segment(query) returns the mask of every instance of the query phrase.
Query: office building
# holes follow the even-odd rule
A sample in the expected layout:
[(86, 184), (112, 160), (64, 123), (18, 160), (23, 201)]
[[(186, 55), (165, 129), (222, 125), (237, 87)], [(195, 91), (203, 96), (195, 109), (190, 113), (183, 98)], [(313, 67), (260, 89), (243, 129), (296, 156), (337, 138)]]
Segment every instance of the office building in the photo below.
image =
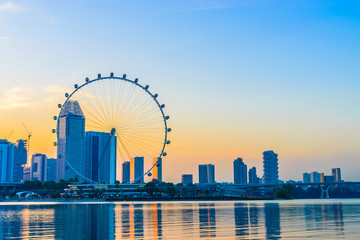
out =
[(311, 172), (310, 175), (310, 179), (311, 183), (319, 183), (321, 182), (320, 175), (318, 172)]
[(189, 184), (193, 184), (193, 175), (191, 174), (183, 174), (182, 177), (182, 184), (185, 185)]
[(328, 176), (324, 176), (324, 181), (322, 182), (327, 183), (335, 183), (335, 177), (332, 175)]
[(85, 133), (85, 163), (86, 161), (85, 167), (86, 177), (93, 180), (93, 181), (98, 182), (110, 183), (110, 155), (111, 145), (110, 141), (111, 137), (110, 133), (89, 131)]
[(13, 173), (14, 153), (14, 144), (10, 142), (9, 142), (5, 139), (0, 139), (0, 183), (14, 182), (13, 181)]
[(144, 170), (144, 157), (135, 157), (130, 159), (130, 182), (134, 182), (132, 181), (139, 182), (144, 182), (144, 176), (143, 178)]
[(57, 159), (55, 158), (47, 158), (46, 163), (45, 170), (46, 168), (46, 174), (45, 181), (56, 181), (56, 173)]
[(30, 181), (31, 179), (31, 167), (29, 167), (26, 165), (25, 167), (24, 165), (23, 172), (23, 181)]
[(311, 183), (311, 178), (309, 173), (303, 173), (303, 183)]
[(325, 177), (324, 173), (320, 173), (320, 182), (323, 182), (321, 183), (325, 182)]
[(42, 154), (35, 154), (32, 156), (31, 163), (31, 169), (30, 178), (33, 182), (33, 180), (38, 180), (42, 182), (45, 181), (46, 177), (46, 163), (47, 159), (46, 155)]
[(125, 161), (124, 163), (123, 161), (122, 168), (122, 182), (125, 183), (129, 183), (130, 181), (130, 163), (129, 161)]
[(21, 140), (17, 140), (17, 142), (14, 148), (14, 154), (13, 173), (13, 181), (15, 182), (19, 182), (23, 180), (23, 168), (27, 163), (27, 157), (26, 140), (19, 139)]
[(215, 174), (214, 165), (210, 164), (202, 164), (204, 165), (199, 165), (199, 182), (200, 184), (211, 183), (215, 183)]
[(259, 178), (257, 177), (256, 168), (257, 167), (251, 167), (253, 168), (249, 169), (248, 175), (249, 173), (249, 183), (252, 184), (259, 184)]
[(335, 180), (335, 182), (340, 182), (342, 181), (341, 176), (341, 172), (340, 168), (333, 168), (332, 171), (332, 176), (334, 176)]
[[(58, 157), (57, 166), (57, 180), (65, 179), (66, 180), (78, 178), (80, 182), (86, 181), (78, 175), (84, 176), (86, 175), (85, 170), (86, 169), (85, 165), (85, 117), (78, 102), (79, 101), (68, 101), (64, 106), (60, 114), (59, 119), (59, 130), (58, 149), (57, 153)], [(63, 156), (64, 155), (67, 161), (71, 166), (67, 166), (67, 165)]]
[(277, 184), (278, 182), (278, 154), (277, 154), (272, 151), (266, 151), (264, 152), (263, 153), (263, 170), (264, 168), (263, 183), (266, 184)]
[(244, 163), (242, 158), (238, 158), (233, 161), (233, 170), (234, 180), (234, 184), (247, 184), (247, 165)]
[(160, 158), (153, 158), (153, 165), (156, 165), (153, 168), (153, 175), (152, 173), (153, 179), (155, 179), (161, 182), (162, 180), (162, 158), (158, 157)]

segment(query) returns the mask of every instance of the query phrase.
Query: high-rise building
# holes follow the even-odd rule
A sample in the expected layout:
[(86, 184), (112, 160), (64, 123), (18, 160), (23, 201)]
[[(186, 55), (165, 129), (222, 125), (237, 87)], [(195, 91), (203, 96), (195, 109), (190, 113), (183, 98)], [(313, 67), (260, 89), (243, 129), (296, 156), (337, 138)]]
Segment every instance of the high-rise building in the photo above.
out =
[[(58, 149), (57, 156), (58, 154), (57, 169), (57, 180), (65, 179), (67, 180), (71, 178), (73, 179), (78, 178), (80, 182), (86, 181), (80, 177), (85, 175), (85, 168), (86, 170), (85, 163), (85, 117), (78, 102), (69, 100), (64, 106), (59, 117), (59, 130)], [(63, 154), (65, 156), (67, 161), (71, 166), (68, 165), (63, 157)]]
[(202, 164), (204, 165), (199, 165), (199, 182), (200, 184), (209, 183), (215, 183), (215, 174), (214, 165), (210, 164)]
[(320, 182), (323, 182), (321, 183), (325, 182), (325, 177), (324, 173), (320, 173)]
[(55, 158), (47, 158), (46, 163), (46, 168), (45, 166), (46, 172), (46, 176), (45, 181), (56, 181), (56, 173), (57, 159)]
[(14, 149), (14, 157), (13, 176), (13, 181), (18, 182), (19, 182), (23, 180), (23, 168), (27, 163), (27, 157), (26, 140), (24, 140), (20, 139), (19, 141), (18, 139)]
[(278, 183), (278, 154), (277, 154), (272, 151), (267, 151), (263, 152), (263, 166), (264, 170), (263, 183), (266, 184)]
[(247, 165), (244, 163), (242, 158), (238, 158), (233, 161), (233, 165), (234, 183), (237, 184), (247, 184)]
[(335, 177), (332, 175), (328, 175), (330, 176), (324, 176), (324, 181), (322, 182), (327, 183), (335, 183)]
[(130, 181), (130, 163), (129, 161), (125, 161), (124, 163), (123, 161), (122, 168), (122, 182), (125, 183), (129, 183)]
[(318, 183), (322, 182), (320, 180), (320, 174), (317, 172), (311, 172), (310, 175), (310, 179), (311, 183)]
[(191, 174), (183, 174), (182, 177), (182, 184), (185, 185), (189, 184), (193, 184), (193, 175)]
[(133, 182), (133, 181), (140, 182), (144, 182), (143, 173), (144, 175), (144, 157), (135, 157), (130, 159), (130, 181)]
[(342, 181), (341, 176), (341, 172), (340, 168), (333, 168), (332, 171), (332, 176), (334, 176), (335, 180), (335, 182), (340, 182)]
[(42, 154), (35, 154), (32, 156), (31, 163), (31, 170), (30, 177), (32, 181), (34, 180), (45, 181), (46, 177), (46, 163), (47, 159), (46, 155)]
[(5, 139), (0, 139), (0, 183), (11, 182), (13, 182), (13, 173), (14, 153), (14, 144), (10, 142), (9, 142)]
[(311, 177), (309, 173), (303, 173), (303, 183), (311, 183)]
[(30, 181), (31, 179), (31, 167), (25, 166), (23, 169), (23, 181)]
[(252, 184), (259, 184), (259, 178), (257, 177), (256, 168), (257, 167), (251, 167), (253, 168), (249, 169), (249, 183)]
[(154, 168), (153, 169), (153, 175), (152, 173), (153, 179), (155, 179), (161, 182), (162, 180), (162, 158), (158, 157), (159, 158), (153, 158), (153, 165), (155, 164)]
[(86, 163), (85, 165), (86, 173), (86, 177), (96, 182), (101, 182), (110, 183), (110, 144), (111, 146), (110, 139), (110, 133), (89, 131), (85, 133), (85, 159)]

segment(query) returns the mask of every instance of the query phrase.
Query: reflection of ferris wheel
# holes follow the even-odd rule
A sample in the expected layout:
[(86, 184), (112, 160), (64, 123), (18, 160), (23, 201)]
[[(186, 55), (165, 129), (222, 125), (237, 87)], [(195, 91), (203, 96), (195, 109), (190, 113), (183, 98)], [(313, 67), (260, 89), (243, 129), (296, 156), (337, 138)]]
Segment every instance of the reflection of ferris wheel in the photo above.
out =
[[(127, 79), (125, 74), (121, 77), (116, 77), (112, 72), (109, 77), (102, 77), (99, 73), (97, 78), (90, 81), (88, 77), (83, 85), (74, 84), (75, 90), (71, 93), (65, 93), (66, 100), (63, 105), (59, 104), (60, 112), (58, 116), (53, 118), (57, 121), (57, 129), (52, 131), (57, 133), (58, 158), (63, 159), (66, 168), (74, 172), (76, 176), (90, 182), (99, 182), (87, 175), (81, 168), (75, 160), (70, 158), (72, 143), (64, 143), (64, 138), (70, 134), (76, 135), (76, 131), (81, 128), (85, 128), (86, 135), (97, 134), (95, 133), (107, 134), (108, 138), (104, 141), (103, 148), (109, 149), (109, 154), (106, 156), (109, 160), (109, 165), (105, 170), (110, 172), (110, 184), (120, 179), (122, 164), (131, 162), (132, 168), (134, 168), (134, 164), (142, 167), (134, 170), (139, 172), (133, 174), (129, 182), (134, 182), (143, 181), (144, 177), (150, 177), (154, 167), (160, 167), (162, 157), (167, 156), (164, 151), (166, 144), (171, 144), (167, 139), (167, 134), (172, 130), (166, 126), (169, 116), (165, 116), (163, 109), (165, 105), (158, 102), (158, 94), (152, 94), (149, 90), (149, 85), (144, 86), (140, 84), (137, 78), (134, 80)], [(80, 125), (75, 128), (71, 128), (61, 129), (62, 124), (69, 124), (69, 120), (64, 120), (65, 112), (72, 112), (74, 120), (77, 111), (79, 116), (83, 118), (84, 126)], [(94, 153), (85, 153), (84, 149), (84, 155), (89, 154), (97, 154), (100, 158), (106, 155), (105, 151)], [(141, 164), (133, 163), (134, 159), (141, 159)], [(89, 144), (84, 139), (84, 145)], [(74, 153), (78, 150), (73, 149)], [(79, 110), (73, 110), (77, 107)], [(73, 125), (75, 125), (75, 119)]]

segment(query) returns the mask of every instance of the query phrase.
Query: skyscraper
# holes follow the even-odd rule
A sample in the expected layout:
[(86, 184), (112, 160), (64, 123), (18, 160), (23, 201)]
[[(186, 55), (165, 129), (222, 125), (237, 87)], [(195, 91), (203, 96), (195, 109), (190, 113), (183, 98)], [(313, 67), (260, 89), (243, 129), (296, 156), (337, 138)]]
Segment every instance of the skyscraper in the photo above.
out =
[(303, 173), (303, 183), (311, 183), (311, 178), (309, 173)]
[(45, 170), (46, 168), (46, 176), (45, 181), (56, 181), (56, 173), (57, 159), (55, 158), (47, 158), (46, 163)]
[(318, 172), (311, 172), (310, 175), (310, 179), (311, 183), (319, 183), (321, 182), (320, 175)]
[(238, 158), (233, 161), (234, 184), (247, 184), (247, 165), (244, 163), (242, 158)]
[(125, 183), (129, 183), (130, 181), (130, 163), (129, 161), (125, 161), (124, 163), (123, 161), (122, 168), (122, 182)]
[(265, 151), (263, 154), (263, 166), (264, 170), (263, 183), (265, 184), (278, 183), (278, 154), (277, 154), (272, 151)]
[(252, 184), (259, 184), (259, 178), (257, 177), (256, 168), (257, 167), (252, 167), (249, 171), (249, 183)]
[(13, 181), (18, 182), (20, 182), (22, 179), (23, 181), (23, 167), (26, 163), (27, 165), (27, 157), (26, 140), (24, 140), (20, 139), (19, 141), (18, 139), (14, 149), (14, 157), (13, 176)]
[(214, 183), (215, 181), (215, 176), (214, 165), (210, 164), (202, 164), (204, 165), (199, 165), (199, 182), (200, 184), (209, 183)]
[(333, 168), (332, 171), (332, 176), (334, 176), (335, 180), (335, 182), (340, 182), (342, 181), (341, 176), (341, 172), (340, 168)]
[[(84, 181), (84, 179), (81, 179), (77, 172), (84, 177), (85, 175), (85, 117), (78, 102), (69, 100), (64, 106), (61, 112), (59, 119), (59, 133), (57, 170), (57, 180), (75, 178), (79, 178), (79, 181)], [(71, 166), (71, 167), (66, 164), (64, 157), (63, 159), (63, 154), (65, 156), (67, 161)], [(74, 168), (76, 172), (73, 169)]]
[(185, 185), (189, 184), (193, 184), (193, 175), (191, 174), (183, 174), (182, 177), (182, 184)]
[(13, 172), (14, 152), (14, 144), (10, 142), (9, 142), (5, 139), (0, 139), (0, 183), (11, 182), (13, 182)]
[(34, 180), (45, 181), (46, 177), (46, 162), (47, 158), (46, 155), (42, 154), (35, 154), (32, 156), (31, 163), (31, 170), (30, 177), (32, 181)]
[(136, 180), (136, 182), (143, 182), (144, 180), (143, 176), (144, 172), (144, 157), (135, 157), (130, 159), (130, 180), (131, 182)]
[(89, 131), (85, 133), (85, 159), (86, 163), (85, 166), (86, 171), (86, 177), (93, 180), (93, 181), (100, 182), (110, 183), (110, 133)]
[(155, 179), (161, 182), (162, 180), (162, 158), (158, 157), (160, 158), (153, 158), (153, 164), (156, 164), (153, 169), (153, 179)]

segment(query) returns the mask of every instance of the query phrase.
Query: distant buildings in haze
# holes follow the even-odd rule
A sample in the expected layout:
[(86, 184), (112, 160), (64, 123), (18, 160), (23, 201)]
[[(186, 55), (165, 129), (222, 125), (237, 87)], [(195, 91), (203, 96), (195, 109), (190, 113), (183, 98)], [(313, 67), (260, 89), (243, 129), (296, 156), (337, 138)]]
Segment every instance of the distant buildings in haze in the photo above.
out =
[(203, 164), (198, 166), (199, 170), (199, 182), (200, 184), (211, 183), (215, 183), (215, 169), (214, 165), (210, 164)]
[(341, 175), (341, 169), (339, 168), (333, 168), (331, 171), (331, 175), (326, 175), (323, 173), (319, 173), (315, 171), (310, 173), (303, 173), (303, 183), (331, 183), (342, 182)]
[(132, 182), (136, 180), (138, 182), (144, 182), (144, 176), (143, 178), (144, 170), (144, 157), (135, 157), (130, 159), (130, 182)]
[(263, 152), (263, 166), (264, 170), (263, 181), (264, 184), (272, 184), (276, 183), (277, 185), (279, 178), (278, 173), (278, 154), (277, 154), (272, 151), (267, 151)]
[(191, 184), (193, 184), (193, 175), (191, 174), (184, 174), (182, 175), (182, 179), (181, 183), (184, 185)]
[(233, 161), (233, 165), (234, 181), (235, 184), (247, 184), (247, 166), (243, 161), (243, 159), (239, 157)]
[(152, 176), (154, 180), (157, 180), (161, 182), (162, 180), (162, 158), (158, 157), (159, 158), (153, 158), (153, 164), (154, 166), (152, 172)]

